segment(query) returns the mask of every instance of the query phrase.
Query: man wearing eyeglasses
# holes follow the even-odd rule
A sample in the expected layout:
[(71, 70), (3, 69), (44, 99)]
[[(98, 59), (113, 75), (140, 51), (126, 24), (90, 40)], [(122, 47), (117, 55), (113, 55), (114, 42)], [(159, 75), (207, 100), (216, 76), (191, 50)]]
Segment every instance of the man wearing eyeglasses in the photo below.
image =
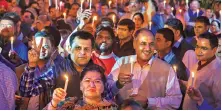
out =
[(207, 32), (200, 35), (199, 36), (195, 50), (196, 55), (198, 60), (199, 60), (197, 64), (193, 67), (192, 72), (192, 77), (190, 77), (188, 81), (187, 90), (184, 101), (183, 108), (183, 109), (188, 110), (195, 110), (199, 109), (202, 110), (206, 110), (221, 109), (221, 60), (217, 57), (215, 56), (218, 46), (218, 40), (216, 36)]

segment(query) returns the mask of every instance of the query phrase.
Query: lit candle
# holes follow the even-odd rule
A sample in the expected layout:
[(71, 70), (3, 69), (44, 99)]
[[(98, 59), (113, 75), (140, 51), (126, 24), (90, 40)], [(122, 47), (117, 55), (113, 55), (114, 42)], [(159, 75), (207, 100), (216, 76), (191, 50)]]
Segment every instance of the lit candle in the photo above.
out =
[(131, 68), (131, 72), (129, 73), (133, 74), (133, 68), (134, 62), (132, 57), (130, 58)]
[(112, 18), (114, 25), (115, 23), (115, 15), (113, 15)]
[(66, 93), (67, 90), (68, 83), (69, 79), (68, 81), (68, 76), (66, 74), (65, 77), (66, 79), (64, 89)]
[(93, 28), (96, 20), (97, 20), (97, 16), (93, 16), (92, 26)]
[(189, 0), (186, 0), (186, 4), (188, 7), (188, 4)]
[(55, 4), (57, 10), (58, 8), (58, 0), (55, 0)]
[(179, 9), (179, 13), (181, 14), (182, 13), (182, 9)]
[(61, 1), (60, 0), (59, 9), (62, 10), (62, 8), (63, 2)]
[(166, 7), (166, 0), (164, 0), (164, 10)]
[(90, 0), (89, 8), (91, 11), (92, 4), (92, 0)]
[(176, 73), (177, 69), (176, 65), (173, 66), (173, 67), (173, 68)]
[(109, 4), (109, 8), (111, 9), (111, 5), (112, 1), (111, 0), (107, 3)]
[(14, 38), (12, 37), (10, 38), (11, 44), (11, 51), (14, 51), (13, 44)]
[(150, 20), (149, 25), (149, 30), (151, 30), (152, 22)]
[(194, 72), (192, 72), (192, 82), (191, 86), (193, 87), (194, 79)]
[(64, 16), (64, 20), (66, 23), (66, 13), (64, 11), (63, 16)]
[(197, 18), (199, 14), (199, 9), (197, 9)]
[(47, 1), (49, 2), (49, 6), (51, 6), (52, 5), (51, 0)]
[(174, 11), (174, 7), (171, 7), (171, 10)]
[(81, 4), (80, 9), (81, 7), (81, 13), (83, 10), (83, 4), (84, 0), (81, 0)]

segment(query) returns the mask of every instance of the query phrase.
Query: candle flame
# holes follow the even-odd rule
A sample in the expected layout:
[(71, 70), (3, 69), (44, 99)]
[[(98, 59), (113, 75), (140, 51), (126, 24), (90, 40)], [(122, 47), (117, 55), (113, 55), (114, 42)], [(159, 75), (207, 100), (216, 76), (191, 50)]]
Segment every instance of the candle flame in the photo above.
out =
[(172, 12), (174, 9), (174, 7), (171, 7)]
[(180, 8), (179, 10), (180, 14), (182, 11)]
[(134, 61), (132, 56), (130, 59), (130, 63), (133, 63)]
[(152, 22), (150, 20), (149, 25), (152, 25)]
[(109, 3), (109, 7), (110, 6), (112, 2), (113, 1), (109, 1), (108, 5)]
[(14, 41), (14, 37), (11, 37), (11, 41)]
[(64, 11), (63, 16), (66, 17), (66, 13)]
[(166, 0), (164, 0), (164, 5), (166, 2)]
[(177, 69), (177, 66), (175, 65), (174, 64), (173, 68), (176, 72)]
[(93, 20), (97, 20), (97, 16), (93, 16)]
[(194, 72), (192, 72), (192, 78), (194, 78)]
[(68, 76), (66, 75), (64, 76), (67, 81), (68, 81)]

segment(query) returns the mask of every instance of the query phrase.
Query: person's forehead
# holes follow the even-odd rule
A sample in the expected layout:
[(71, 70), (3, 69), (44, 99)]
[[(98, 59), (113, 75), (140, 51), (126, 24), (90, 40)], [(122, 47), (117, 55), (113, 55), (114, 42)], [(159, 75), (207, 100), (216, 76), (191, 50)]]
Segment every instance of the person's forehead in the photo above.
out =
[(100, 73), (96, 71), (89, 71), (85, 73), (87, 74), (83, 77), (85, 78), (98, 79), (96, 80), (101, 79)]
[(109, 36), (110, 35), (108, 31), (106, 30), (102, 30), (98, 32), (97, 35), (108, 35)]
[(210, 46), (210, 43), (208, 39), (203, 38), (199, 38), (197, 41), (197, 45), (204, 46)]
[(205, 26), (205, 23), (201, 22), (195, 22), (195, 26)]
[(14, 25), (13, 21), (9, 20), (2, 20), (1, 19), (0, 24), (7, 24)]
[(118, 28), (123, 28), (128, 29), (128, 26), (126, 25), (118, 25)]
[(144, 32), (146, 31), (142, 32), (139, 34), (138, 35), (137, 39), (140, 41), (149, 42), (153, 42), (154, 40), (154, 39), (153, 35), (148, 32)]
[(74, 44), (80, 46), (87, 47), (91, 47), (91, 43), (92, 44), (90, 39), (82, 39), (77, 36), (77, 37), (74, 38), (73, 43)]

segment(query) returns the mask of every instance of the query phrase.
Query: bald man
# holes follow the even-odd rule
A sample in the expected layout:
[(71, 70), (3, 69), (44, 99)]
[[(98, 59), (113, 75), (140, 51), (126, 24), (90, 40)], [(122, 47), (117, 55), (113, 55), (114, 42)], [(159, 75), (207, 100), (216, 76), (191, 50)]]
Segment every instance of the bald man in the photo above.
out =
[(170, 65), (163, 61), (159, 59), (154, 57), (154, 35), (147, 29), (143, 28), (143, 29), (136, 30), (135, 37), (133, 42), (133, 46), (136, 52), (136, 55), (126, 56), (119, 59), (115, 64), (108, 78), (108, 82), (110, 87), (112, 87), (112, 91), (117, 94), (116, 98), (119, 105), (126, 99), (131, 98), (135, 100), (141, 104), (145, 109), (177, 109), (180, 105), (182, 99), (182, 95), (180, 89), (177, 77), (174, 71)]

